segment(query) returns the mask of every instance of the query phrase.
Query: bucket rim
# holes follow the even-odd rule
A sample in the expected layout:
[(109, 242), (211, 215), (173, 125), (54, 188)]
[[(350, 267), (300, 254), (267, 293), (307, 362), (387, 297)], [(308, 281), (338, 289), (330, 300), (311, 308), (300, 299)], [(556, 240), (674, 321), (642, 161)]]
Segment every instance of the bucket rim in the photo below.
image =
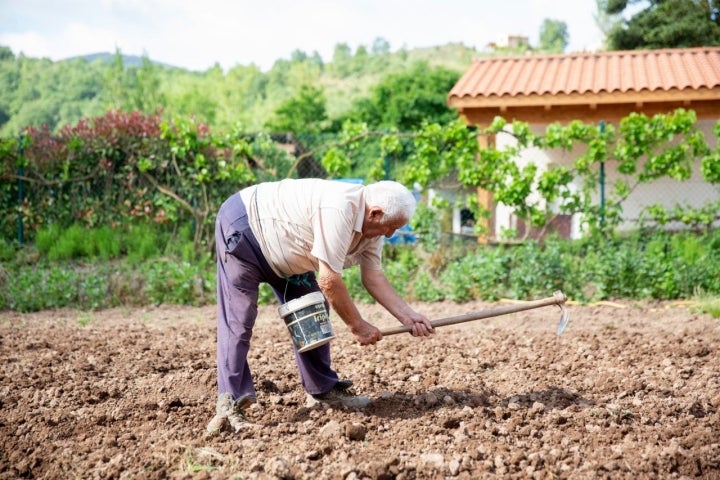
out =
[(322, 302), (324, 307), (325, 298), (321, 291), (315, 291), (294, 299), (293, 299), (282, 305), (278, 309), (280, 316), (284, 318), (287, 315), (296, 311)]

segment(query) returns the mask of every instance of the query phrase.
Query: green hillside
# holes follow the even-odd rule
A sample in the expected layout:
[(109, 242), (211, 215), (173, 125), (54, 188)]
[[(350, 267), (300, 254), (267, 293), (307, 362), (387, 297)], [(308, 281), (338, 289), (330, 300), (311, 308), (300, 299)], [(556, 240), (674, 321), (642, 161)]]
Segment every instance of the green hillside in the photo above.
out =
[(151, 113), (161, 109), (164, 115), (192, 115), (206, 123), (215, 131), (227, 131), (238, 128), (244, 131), (260, 131), (278, 107), (296, 94), (302, 85), (318, 87), (324, 94), (328, 116), (331, 120), (340, 118), (349, 111), (357, 100), (365, 97), (372, 88), (389, 75), (407, 71), (419, 62), (426, 62), (428, 66), (449, 69), (459, 76), (470, 64), (473, 58), (484, 53), (462, 44), (451, 44), (433, 47), (390, 52), (387, 44), (380, 40), (371, 49), (360, 46), (354, 53), (344, 44), (337, 44), (332, 61), (324, 62), (317, 54), (311, 55), (296, 50), (290, 59), (278, 59), (267, 72), (254, 65), (237, 65), (224, 72), (219, 66), (200, 72), (154, 63), (151, 59), (104, 53), (58, 61), (14, 55), (8, 47), (0, 47), (0, 136), (15, 136), (27, 126), (48, 125), (52, 131), (77, 123), (80, 119), (95, 117), (110, 109), (137, 110)]

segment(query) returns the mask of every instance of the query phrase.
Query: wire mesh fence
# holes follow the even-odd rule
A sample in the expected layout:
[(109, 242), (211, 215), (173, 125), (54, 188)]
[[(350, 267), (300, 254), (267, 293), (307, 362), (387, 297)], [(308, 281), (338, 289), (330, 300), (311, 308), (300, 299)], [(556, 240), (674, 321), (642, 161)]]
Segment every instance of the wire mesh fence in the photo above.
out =
[[(34, 152), (29, 156), (20, 143), (14, 158), (3, 162), (5, 177), (11, 179), (0, 184), (0, 231), (5, 241), (22, 243), (33, 238), (38, 229), (51, 224), (67, 226), (75, 222), (88, 226), (122, 223), (120, 217), (173, 224), (211, 222), (216, 208), (231, 194), (244, 186), (242, 182), (216, 180), (211, 188), (199, 189), (187, 184), (182, 168), (175, 170), (168, 162), (156, 161), (159, 166), (153, 181), (136, 168), (126, 168), (125, 158), (104, 170), (93, 170), (85, 175), (69, 175), (68, 158), (49, 158)], [(703, 181), (698, 162), (690, 180), (682, 182), (666, 179), (637, 185), (629, 196), (623, 200), (621, 229), (633, 229), (648, 218), (644, 213), (651, 205), (662, 204), (669, 208), (674, 204), (694, 208), (720, 202), (720, 186)], [(337, 135), (270, 135), (275, 148), (284, 152), (284, 159), (271, 166), (262, 164), (264, 158), (251, 158), (251, 166), (265, 168), (266, 174), (263, 180), (291, 177), (302, 178), (328, 178), (329, 174), (323, 165), (323, 158), (329, 146), (342, 141)], [(366, 143), (365, 151), (357, 152), (349, 176), (356, 181), (365, 182), (369, 163), (382, 164), (384, 178), (393, 178), (406, 159), (401, 157), (381, 158), (378, 143)], [(447, 228), (446, 234), (469, 235), (461, 216), (469, 211), (460, 206), (459, 229)], [(605, 189), (611, 192), (613, 179), (611, 174), (605, 181)], [(671, 221), (666, 228), (683, 228), (681, 222)], [(15, 169), (13, 175), (7, 175), (10, 164)], [(217, 158), (207, 158), (209, 162), (224, 161)], [(203, 210), (204, 217), (191, 213)]]

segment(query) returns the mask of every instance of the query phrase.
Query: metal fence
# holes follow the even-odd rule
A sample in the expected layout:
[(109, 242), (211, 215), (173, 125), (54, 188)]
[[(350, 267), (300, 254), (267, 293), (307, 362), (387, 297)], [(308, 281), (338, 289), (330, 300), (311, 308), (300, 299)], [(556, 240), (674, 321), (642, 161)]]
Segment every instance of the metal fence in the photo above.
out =
[[(73, 183), (53, 182), (41, 183), (28, 181), (33, 174), (36, 178), (42, 176), (31, 170), (40, 168), (37, 162), (30, 162), (26, 168), (21, 162), (11, 180), (0, 185), (0, 208), (3, 212), (0, 218), (0, 230), (5, 241), (23, 243), (31, 239), (39, 225), (55, 222), (69, 222), (73, 218), (62, 218), (59, 212), (61, 207), (66, 210), (65, 202), (74, 202), (77, 206), (75, 220), (82, 221), (80, 213), (89, 199), (100, 199), (95, 204), (100, 205), (109, 202), (118, 202), (123, 194), (107, 199), (107, 190), (116, 188), (106, 182), (82, 180)], [(668, 207), (673, 204), (684, 205), (690, 208), (700, 208), (704, 205), (720, 202), (720, 186), (703, 181), (698, 165), (690, 181), (661, 180), (651, 183), (638, 185), (629, 197), (622, 202), (623, 220), (620, 229), (636, 229), (638, 224), (643, 218), (642, 213), (649, 205), (662, 204)], [(277, 145), (288, 153), (293, 162), (290, 176), (302, 178), (324, 178), (328, 176), (322, 165), (323, 146), (338, 140), (332, 136), (300, 136), (284, 135), (271, 138)], [(602, 206), (606, 196), (613, 195), (613, 176), (610, 172), (602, 176), (597, 191), (597, 204)], [(398, 166), (403, 162), (403, 158), (383, 158), (385, 178), (392, 178)], [(365, 154), (367, 158), (377, 159), (380, 149), (372, 144)], [(683, 228), (682, 223), (672, 221), (667, 228)], [(16, 157), (22, 158), (25, 154), (20, 141)], [(40, 213), (27, 208), (29, 204), (42, 206)], [(227, 185), (225, 195), (230, 193), (240, 186)], [(352, 176), (362, 181), (363, 173), (361, 168), (360, 173)], [(220, 203), (223, 197), (218, 197), (215, 202)], [(128, 207), (115, 205), (118, 209)]]

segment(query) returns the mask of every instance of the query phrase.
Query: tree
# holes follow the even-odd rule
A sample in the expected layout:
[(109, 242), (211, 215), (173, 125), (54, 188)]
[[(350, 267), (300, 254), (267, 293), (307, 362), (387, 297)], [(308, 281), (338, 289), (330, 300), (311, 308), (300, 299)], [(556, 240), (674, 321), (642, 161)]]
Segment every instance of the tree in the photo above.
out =
[(594, 16), (595, 22), (599, 29), (603, 33), (604, 39), (604, 46), (607, 47), (608, 37), (613, 28), (622, 22), (622, 15), (618, 13), (607, 13), (609, 0), (596, 0), (596, 6), (597, 10)]
[(275, 110), (274, 118), (265, 124), (267, 128), (276, 133), (317, 134), (325, 129), (327, 121), (327, 115), (323, 91), (317, 87), (309, 85), (301, 85), (297, 95), (281, 104), (279, 108)]
[(0, 45), (0, 62), (2, 62), (8, 60), (13, 60), (16, 58), (15, 57), (11, 49), (5, 46)]
[(149, 59), (147, 55), (143, 55), (141, 67), (134, 69), (136, 104), (141, 111), (149, 114), (165, 106), (165, 98), (160, 89), (160, 79), (158, 67)]
[(308, 55), (303, 51), (299, 49), (295, 49), (291, 54), (290, 62), (303, 62), (307, 60), (308, 59)]
[(350, 74), (350, 70), (352, 59), (352, 51), (347, 43), (338, 43), (335, 47), (332, 59), (332, 71), (342, 79)]
[(185, 92), (177, 99), (172, 103), (178, 114), (188, 116), (194, 117), (203, 122), (209, 124), (215, 124), (218, 106), (216, 101), (209, 96), (207, 91), (195, 87)]
[(321, 71), (324, 67), (324, 63), (322, 58), (318, 52), (317, 51), (313, 51), (312, 55), (308, 58), (308, 62), (312, 65), (318, 67)]
[(347, 116), (367, 123), (370, 127), (379, 129), (392, 128), (402, 131), (411, 131), (418, 128), (425, 122), (447, 123), (456, 118), (458, 114), (447, 106), (446, 99), (447, 94), (459, 78), (459, 73), (442, 67), (432, 68), (425, 62), (417, 62), (408, 71), (389, 75), (379, 82), (371, 91), (370, 96), (357, 102)]
[[(629, 19), (614, 27), (610, 32), (608, 38), (608, 47), (613, 50), (651, 49), (720, 45), (720, 0), (650, 0), (648, 6)], [(620, 14), (630, 5), (641, 0), (608, 0), (606, 12), (610, 14)]]
[(386, 55), (390, 53), (390, 43), (385, 39), (381, 37), (377, 37), (373, 42), (371, 50), (372, 55)]
[(149, 114), (164, 106), (166, 101), (160, 87), (159, 67), (149, 60), (148, 55), (143, 55), (140, 67), (126, 67), (120, 50), (116, 49), (111, 68), (106, 71), (105, 80), (105, 88), (109, 94), (109, 108), (130, 111), (138, 110)]
[(552, 53), (562, 53), (568, 45), (568, 40), (569, 36), (566, 23), (558, 20), (545, 19), (540, 30), (540, 48), (543, 52)]

